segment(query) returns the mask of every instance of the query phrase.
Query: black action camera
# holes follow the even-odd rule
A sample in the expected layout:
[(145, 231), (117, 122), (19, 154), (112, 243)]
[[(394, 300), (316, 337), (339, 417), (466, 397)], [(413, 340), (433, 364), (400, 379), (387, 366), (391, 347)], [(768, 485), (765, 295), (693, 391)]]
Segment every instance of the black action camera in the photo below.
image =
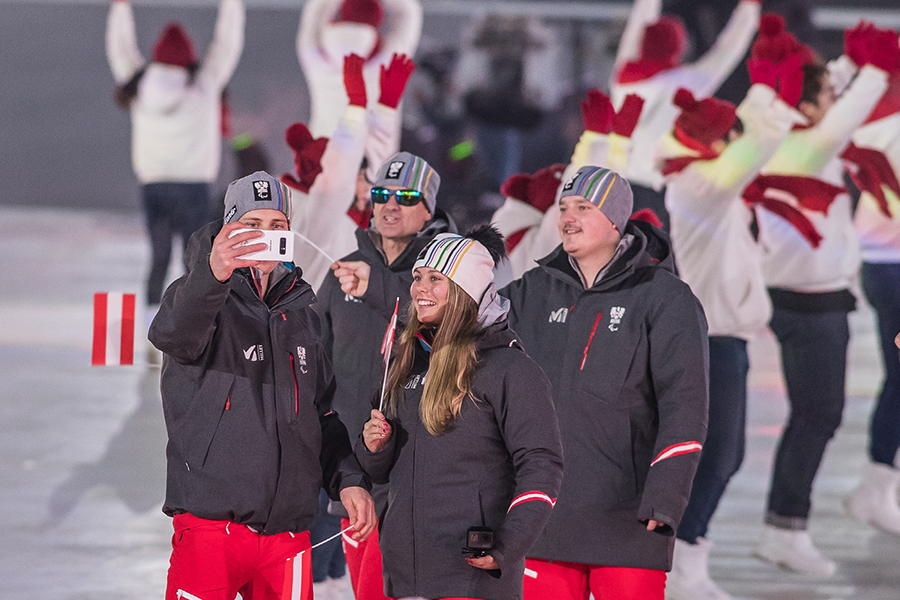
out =
[(486, 527), (471, 527), (467, 533), (467, 545), (463, 550), (463, 554), (472, 554), (472, 558), (479, 558), (487, 555), (487, 551), (491, 549), (494, 543), (494, 531)]

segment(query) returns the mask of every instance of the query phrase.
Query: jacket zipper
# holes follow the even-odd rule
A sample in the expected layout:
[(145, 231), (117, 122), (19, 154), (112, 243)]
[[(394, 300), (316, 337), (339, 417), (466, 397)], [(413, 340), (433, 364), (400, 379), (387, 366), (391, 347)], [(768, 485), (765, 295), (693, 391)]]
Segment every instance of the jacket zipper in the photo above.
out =
[(295, 362), (293, 354), (289, 353), (291, 368), (292, 375), (294, 380), (295, 392), (295, 414), (299, 414), (299, 387), (295, 369)]
[(589, 337), (588, 341), (583, 353), (583, 358), (580, 366), (580, 370), (583, 370), (588, 352), (590, 347), (597, 328), (603, 313), (601, 311), (597, 316)]

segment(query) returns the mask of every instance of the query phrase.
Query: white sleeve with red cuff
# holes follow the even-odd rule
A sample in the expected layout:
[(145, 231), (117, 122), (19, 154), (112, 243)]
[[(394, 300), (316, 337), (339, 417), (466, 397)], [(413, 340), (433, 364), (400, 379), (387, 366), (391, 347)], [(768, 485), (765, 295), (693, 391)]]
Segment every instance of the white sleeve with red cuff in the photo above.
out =
[(222, 0), (220, 4), (213, 39), (200, 66), (200, 76), (208, 78), (220, 89), (224, 88), (227, 84), (237, 66), (244, 45), (245, 23), (245, 10), (242, 0)]
[(135, 73), (139, 69), (145, 65), (145, 59), (141, 54), (137, 44), (136, 31), (133, 11), (130, 3), (125, 1), (112, 1), (110, 5), (107, 22), (106, 37), (105, 41), (107, 58), (117, 86), (127, 82)]

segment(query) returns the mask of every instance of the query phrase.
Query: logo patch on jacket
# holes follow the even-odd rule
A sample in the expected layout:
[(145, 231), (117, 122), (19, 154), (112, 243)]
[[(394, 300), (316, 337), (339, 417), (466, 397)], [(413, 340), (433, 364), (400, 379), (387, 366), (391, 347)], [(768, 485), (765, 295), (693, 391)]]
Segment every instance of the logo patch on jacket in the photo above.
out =
[(264, 360), (263, 346), (260, 344), (258, 345), (253, 345), (243, 351), (244, 355), (246, 359), (253, 362), (260, 361)]
[(404, 387), (406, 389), (416, 389), (420, 383), (424, 386), (426, 373), (425, 375), (415, 375), (407, 381)]
[(297, 351), (298, 363), (305, 366), (307, 363), (307, 352), (305, 347), (301, 346), (297, 346)]
[(264, 180), (260, 180), (256, 181), (252, 181), (255, 201), (262, 201), (266, 202), (271, 201), (271, 196), (269, 182)]
[(563, 307), (551, 312), (548, 321), (548, 322), (553, 323), (565, 323), (568, 315), (569, 309), (565, 307)]
[(402, 161), (392, 161), (388, 167), (386, 174), (386, 179), (398, 179), (406, 163)]
[(610, 310), (610, 318), (609, 331), (617, 331), (625, 312), (626, 309), (623, 307), (612, 307)]

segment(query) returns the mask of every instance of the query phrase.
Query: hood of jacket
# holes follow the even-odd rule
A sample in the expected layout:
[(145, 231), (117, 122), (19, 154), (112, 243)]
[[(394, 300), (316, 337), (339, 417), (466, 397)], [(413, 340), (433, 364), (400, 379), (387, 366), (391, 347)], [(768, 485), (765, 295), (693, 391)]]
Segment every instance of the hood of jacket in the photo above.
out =
[[(669, 236), (662, 230), (642, 220), (629, 220), (624, 233), (634, 235), (634, 240), (626, 250), (612, 265), (605, 276), (591, 287), (592, 290), (603, 290), (614, 286), (626, 279), (639, 269), (660, 267), (675, 274), (675, 263)], [(580, 278), (570, 263), (569, 257), (560, 244), (553, 252), (538, 261), (539, 266), (565, 282), (582, 287)]]

